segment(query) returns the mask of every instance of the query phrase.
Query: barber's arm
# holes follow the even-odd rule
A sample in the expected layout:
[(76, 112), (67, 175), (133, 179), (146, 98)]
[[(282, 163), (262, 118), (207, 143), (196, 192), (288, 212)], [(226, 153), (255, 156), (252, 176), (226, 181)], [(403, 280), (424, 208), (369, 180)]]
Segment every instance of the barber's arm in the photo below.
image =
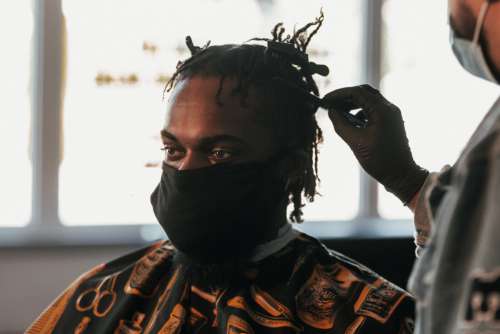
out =
[[(329, 116), (336, 132), (349, 146), (364, 170), (398, 198), (416, 214), (416, 218), (422, 215), (422, 211), (414, 212), (420, 208), (418, 204), (424, 193), (423, 187), (427, 179), (429, 172), (415, 163), (409, 145), (402, 116), (399, 108), (384, 98), (379, 91), (368, 85), (357, 86), (339, 89), (329, 93), (322, 99), (322, 105), (329, 110)], [(356, 117), (366, 120), (366, 125), (362, 127), (354, 125), (345, 115), (347, 111), (360, 109)]]

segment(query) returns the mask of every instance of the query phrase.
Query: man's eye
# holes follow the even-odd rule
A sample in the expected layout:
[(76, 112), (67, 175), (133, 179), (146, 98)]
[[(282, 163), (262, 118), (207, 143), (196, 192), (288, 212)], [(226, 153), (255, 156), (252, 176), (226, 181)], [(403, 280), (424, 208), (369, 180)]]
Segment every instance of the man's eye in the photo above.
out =
[(172, 146), (164, 146), (161, 150), (165, 151), (165, 158), (168, 160), (173, 160), (177, 159), (181, 157), (183, 152), (177, 148)]
[(233, 157), (233, 153), (227, 150), (223, 150), (219, 149), (217, 150), (213, 150), (211, 154), (214, 160), (220, 161), (221, 160), (225, 160), (229, 159)]

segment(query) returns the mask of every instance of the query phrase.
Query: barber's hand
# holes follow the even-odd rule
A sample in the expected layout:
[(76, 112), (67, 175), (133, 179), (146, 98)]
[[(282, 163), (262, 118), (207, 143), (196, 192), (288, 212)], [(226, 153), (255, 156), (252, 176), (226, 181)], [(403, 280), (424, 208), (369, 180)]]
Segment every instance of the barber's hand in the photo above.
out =
[[(368, 85), (338, 89), (324, 96), (321, 105), (329, 110), (329, 116), (337, 133), (349, 146), (364, 170), (384, 186), (390, 192), (399, 198), (406, 205), (420, 189), (428, 175), (428, 171), (420, 167), (414, 162), (408, 142), (401, 113), (398, 107), (388, 101), (375, 89)], [(355, 109), (361, 109), (355, 117), (366, 121), (365, 127), (356, 126), (344, 114)]]

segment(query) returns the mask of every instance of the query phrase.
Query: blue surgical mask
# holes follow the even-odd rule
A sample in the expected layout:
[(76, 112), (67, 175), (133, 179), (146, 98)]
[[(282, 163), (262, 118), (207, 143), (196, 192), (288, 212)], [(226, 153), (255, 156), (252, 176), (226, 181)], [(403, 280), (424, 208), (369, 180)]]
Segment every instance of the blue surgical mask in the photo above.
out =
[(462, 66), (469, 72), (474, 75), (492, 82), (498, 83), (485, 58), (484, 53), (479, 42), (480, 35), (486, 13), (489, 6), (489, 1), (485, 1), (480, 10), (472, 41), (457, 37), (452, 27), (450, 39), (452, 49), (456, 57)]

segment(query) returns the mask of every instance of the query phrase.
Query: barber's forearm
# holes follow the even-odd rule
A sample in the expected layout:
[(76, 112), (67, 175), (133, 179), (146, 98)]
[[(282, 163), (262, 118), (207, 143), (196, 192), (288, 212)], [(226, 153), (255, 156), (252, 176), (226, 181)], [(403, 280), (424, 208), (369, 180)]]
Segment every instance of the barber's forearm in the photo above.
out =
[(415, 254), (418, 258), (425, 247), (431, 230), (430, 218), (428, 214), (425, 209), (425, 204), (423, 198), (425, 193), (428, 186), (428, 182), (425, 182), (420, 189), (414, 196), (411, 201), (407, 204), (408, 208), (413, 212), (414, 216), (414, 226), (415, 230), (414, 235), (414, 240), (416, 248), (415, 250)]
[(430, 173), (421, 188), (407, 205), (414, 214), (415, 239), (415, 243), (417, 247), (416, 252), (417, 256), (426, 245), (430, 236), (432, 227), (432, 219), (431, 214), (427, 200), (427, 195), (429, 191), (435, 184), (438, 174), (439, 173)]
[(407, 205), (408, 208), (414, 213), (415, 213), (416, 208), (420, 194), (422, 191), (423, 186), (413, 197)]

